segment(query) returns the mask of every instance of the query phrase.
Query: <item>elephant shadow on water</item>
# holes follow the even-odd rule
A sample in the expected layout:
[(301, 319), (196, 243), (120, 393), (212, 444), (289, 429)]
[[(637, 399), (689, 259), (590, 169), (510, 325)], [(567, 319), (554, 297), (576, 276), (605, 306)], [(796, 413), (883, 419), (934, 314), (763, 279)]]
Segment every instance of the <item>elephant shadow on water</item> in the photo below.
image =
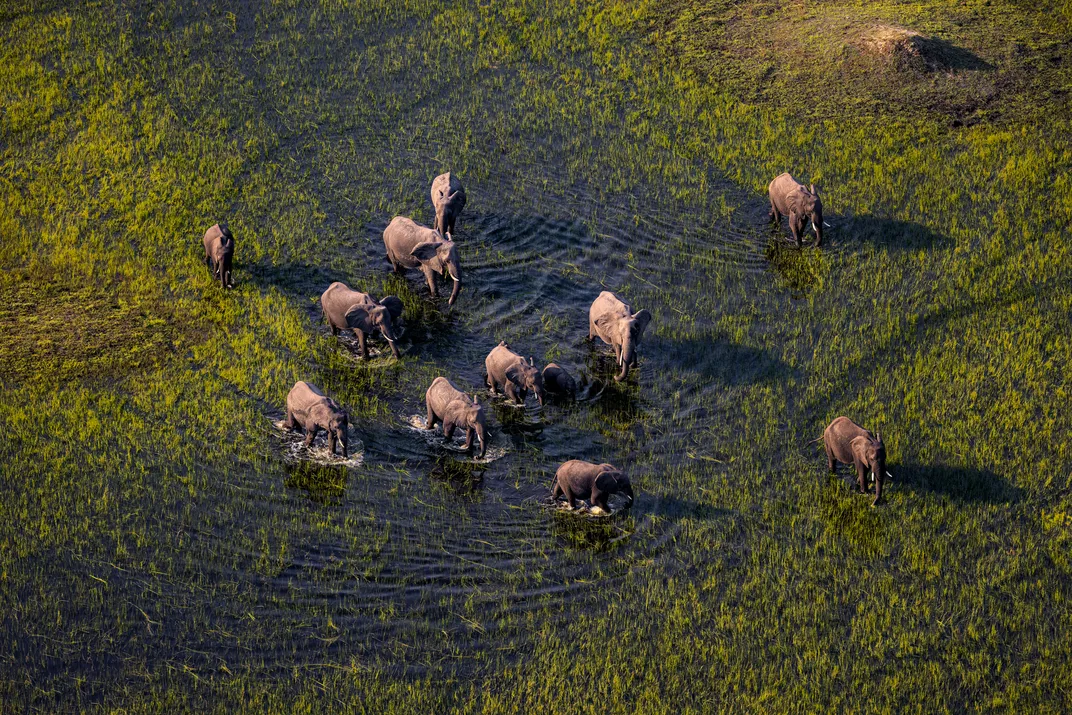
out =
[(753, 384), (793, 376), (796, 371), (770, 352), (764, 349), (734, 343), (718, 335), (702, 336), (667, 339), (660, 337), (660, 354), (656, 356), (667, 370), (691, 370), (700, 374), (703, 378), (732, 386)]
[(329, 466), (303, 461), (285, 465), (287, 475), (283, 483), (286, 488), (302, 490), (311, 501), (323, 505), (339, 505), (344, 501), (348, 480), (348, 470), (341, 466)]
[(1022, 490), (1003, 477), (989, 470), (942, 465), (923, 465), (911, 463), (890, 465), (890, 470), (895, 477), (887, 482), (895, 491), (901, 484), (917, 492), (926, 492), (948, 497), (957, 501), (996, 504), (1009, 504), (1018, 502), (1022, 497)]
[(487, 469), (486, 465), (462, 462), (450, 456), (438, 456), (428, 471), (428, 476), (459, 496), (471, 496), (480, 492)]

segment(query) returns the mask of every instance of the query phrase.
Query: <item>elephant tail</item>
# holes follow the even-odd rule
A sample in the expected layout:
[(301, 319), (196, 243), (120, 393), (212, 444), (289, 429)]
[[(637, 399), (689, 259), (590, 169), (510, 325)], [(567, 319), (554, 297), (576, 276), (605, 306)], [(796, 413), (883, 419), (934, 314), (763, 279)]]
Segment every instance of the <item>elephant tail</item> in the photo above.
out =
[(820, 436), (820, 437), (814, 439), (808, 442), (805, 446), (809, 446), (813, 444), (817, 443), (823, 440), (824, 436)]

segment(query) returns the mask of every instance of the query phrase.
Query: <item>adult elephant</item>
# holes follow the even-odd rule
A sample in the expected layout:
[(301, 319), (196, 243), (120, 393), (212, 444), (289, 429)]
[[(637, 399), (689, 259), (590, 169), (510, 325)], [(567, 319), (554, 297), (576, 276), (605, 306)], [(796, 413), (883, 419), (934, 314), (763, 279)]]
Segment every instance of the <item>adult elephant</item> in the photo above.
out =
[(460, 291), (461, 281), (461, 274), (457, 251), (449, 233), (444, 237), (439, 231), (422, 226), (405, 217), (398, 216), (394, 218), (384, 232), (383, 238), (388, 259), (397, 273), (406, 268), (419, 268), (424, 274), (432, 298), (437, 296), (436, 275), (445, 276), (449, 274), (454, 283), (448, 305), (453, 305)]
[(435, 212), (435, 218), (434, 229), (439, 231), (443, 234), (454, 234), (456, 221), (461, 214), (466, 204), (467, 199), (465, 190), (460, 181), (457, 177), (448, 172), (435, 177), (431, 186), (431, 197)]
[(536, 397), (540, 405), (544, 405), (545, 391), (542, 371), (534, 366), (531, 356), (528, 361), (520, 355), (512, 351), (506, 342), (502, 341), (486, 357), (487, 384), (492, 393), (497, 393), (500, 386), (507, 396), (518, 404), (523, 404), (528, 392), (532, 392)]
[(348, 458), (348, 415), (335, 401), (328, 397), (316, 386), (304, 381), (297, 381), (289, 393), (286, 400), (287, 414), (283, 427), (287, 429), (304, 431), (306, 435), (304, 446), (309, 448), (321, 428), (328, 433), (328, 449), (334, 455), (337, 441), (341, 446), (343, 458)]
[(886, 470), (886, 451), (880, 434), (876, 435), (858, 425), (846, 416), (840, 416), (831, 422), (824, 431), (823, 440), (829, 468), (831, 473), (836, 473), (837, 462), (854, 465), (856, 469), (859, 489), (861, 493), (867, 493), (867, 476), (869, 472), (874, 478), (875, 488), (874, 506), (881, 502), (884, 477), (889, 476)]
[(782, 173), (769, 184), (769, 196), (771, 205), (770, 214), (771, 221), (776, 223), (780, 221), (782, 215), (788, 216), (791, 234), (798, 248), (802, 246), (802, 237), (806, 229), (806, 222), (810, 218), (816, 237), (815, 246), (821, 246), (823, 221), (822, 214), (822, 202), (814, 185), (805, 186), (797, 181), (788, 173)]
[(234, 287), (233, 274), (233, 257), (235, 249), (235, 239), (228, 228), (216, 224), (207, 230), (203, 237), (204, 261), (214, 277), (220, 280), (221, 286), (225, 289)]
[(331, 328), (332, 335), (337, 335), (339, 330), (352, 330), (358, 338), (361, 356), (367, 359), (369, 356), (366, 341), (366, 334), (376, 331), (380, 332), (388, 343), (395, 358), (400, 357), (396, 344), (397, 337), (394, 326), (401, 316), (402, 305), (400, 300), (393, 296), (385, 297), (381, 302), (377, 302), (367, 294), (352, 290), (342, 282), (334, 282), (324, 292), (321, 297), (321, 309)]
[(619, 469), (608, 463), (596, 464), (580, 460), (569, 460), (560, 466), (556, 473), (552, 488), (552, 499), (556, 501), (564, 495), (570, 507), (574, 508), (576, 499), (587, 499), (592, 507), (597, 507), (609, 513), (608, 499), (612, 494), (620, 493), (629, 499), (627, 508), (632, 505), (634, 498), (630, 480)]
[(475, 397), (471, 398), (452, 384), (447, 378), (441, 376), (436, 378), (426, 392), (426, 404), (427, 410), (426, 429), (433, 430), (438, 422), (442, 424), (443, 434), (446, 439), (451, 439), (456, 428), (463, 427), (466, 431), (465, 451), (470, 449), (475, 435), (480, 447), (478, 457), (482, 458), (486, 451), (486, 420), (483, 409)]
[(637, 365), (636, 350), (651, 319), (651, 314), (646, 310), (641, 310), (633, 314), (630, 306), (619, 299), (610, 291), (602, 291), (590, 307), (590, 319), (589, 340), (597, 337), (613, 347), (620, 372), (614, 379), (620, 381), (626, 378), (629, 368)]

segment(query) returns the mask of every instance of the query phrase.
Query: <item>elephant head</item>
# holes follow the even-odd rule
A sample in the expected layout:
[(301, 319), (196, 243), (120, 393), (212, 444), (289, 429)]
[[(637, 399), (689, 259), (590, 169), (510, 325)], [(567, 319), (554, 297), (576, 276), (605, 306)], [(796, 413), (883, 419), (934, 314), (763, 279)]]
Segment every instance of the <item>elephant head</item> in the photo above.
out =
[(360, 330), (367, 334), (378, 330), (388, 342), (391, 348), (392, 354), (396, 359), (400, 356), (396, 344), (396, 338), (391, 312), (388, 307), (381, 304), (374, 304), (358, 303), (351, 307), (347, 314), (347, 323), (352, 327)]
[(337, 441), (342, 447), (342, 456), (348, 459), (348, 416), (346, 412), (340, 410), (332, 413), (331, 417), (327, 421), (325, 428), (328, 433), (328, 447), (330, 452), (334, 454)]
[[(486, 451), (486, 420), (483, 408), (478, 401), (475, 394), (471, 396), (472, 402), (472, 406), (466, 407), (464, 417), (467, 430), (472, 430), (476, 435), (480, 448), (478, 457), (483, 458)], [(468, 445), (469, 439), (466, 440)]]
[(378, 301), (381, 305), (388, 309), (394, 327), (398, 326), (401, 319), (404, 308), (402, 301), (398, 297), (392, 296), (387, 296)]
[(448, 189), (439, 191), (435, 207), (435, 218), (434, 229), (442, 231), (452, 227), (447, 225), (447, 215), (454, 211), (454, 206), (457, 201), (461, 199), (461, 192), (457, 190), (452, 192)]
[(523, 401), (527, 391), (533, 391), (541, 407), (544, 403), (545, 395), (545, 386), (542, 372), (534, 366), (533, 358), (529, 357), (527, 364), (522, 357), (519, 362), (506, 369), (506, 377), (520, 388), (520, 396)]
[(461, 280), (460, 275), (460, 268), (456, 248), (449, 231), (444, 241), (431, 241), (419, 243), (411, 250), (411, 255), (419, 261), (423, 267), (427, 267), (435, 273), (445, 276), (449, 274), (454, 283), (448, 305), (453, 305), (460, 291)]
[(616, 336), (617, 343), (620, 347), (619, 359), (620, 373), (615, 376), (615, 381), (620, 381), (626, 378), (629, 367), (636, 365), (636, 349), (641, 341), (645, 330), (651, 319), (651, 313), (646, 310), (641, 310), (634, 314), (622, 317), (606, 315), (596, 320), (601, 329), (612, 335)]
[(868, 436), (860, 436), (853, 439), (850, 444), (854, 458), (858, 463), (863, 465), (871, 474), (875, 483), (875, 498), (873, 504), (880, 504), (882, 497), (882, 490), (884, 478), (887, 474), (886, 467), (886, 452), (880, 433), (874, 437)]
[(795, 228), (795, 236), (802, 237), (805, 229), (807, 220), (810, 219), (816, 235), (816, 246), (820, 246), (822, 242), (822, 230), (823, 226), (822, 209), (822, 202), (814, 185), (809, 185), (806, 191), (802, 188), (798, 191), (792, 192), (788, 198), (790, 213), (789, 218), (791, 225)]
[(602, 470), (596, 478), (595, 486), (602, 492), (608, 494), (620, 493), (627, 497), (629, 507), (633, 505), (634, 497), (633, 492), (629, 478), (616, 468), (609, 464), (600, 465)]

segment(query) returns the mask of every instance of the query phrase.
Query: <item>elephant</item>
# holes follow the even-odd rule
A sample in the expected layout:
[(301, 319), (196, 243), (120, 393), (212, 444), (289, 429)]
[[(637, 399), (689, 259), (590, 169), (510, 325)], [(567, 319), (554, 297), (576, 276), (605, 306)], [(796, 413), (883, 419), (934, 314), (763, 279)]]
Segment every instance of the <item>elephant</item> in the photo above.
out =
[(449, 274), (454, 283), (448, 305), (453, 305), (460, 291), (461, 281), (460, 266), (455, 246), (450, 233), (446, 233), (446, 240), (439, 231), (422, 226), (405, 217), (396, 216), (384, 231), (383, 237), (387, 256), (396, 272), (400, 272), (400, 268), (420, 268), (424, 274), (432, 298), (437, 296), (436, 273), (445, 276)]
[(608, 500), (609, 496), (616, 493), (623, 493), (628, 499), (627, 508), (632, 506), (634, 498), (630, 480), (617, 468), (610, 464), (596, 464), (579, 460), (569, 460), (558, 468), (552, 486), (552, 500), (557, 501), (560, 496), (565, 496), (571, 509), (575, 507), (575, 499), (588, 499), (591, 507), (597, 507), (609, 513)]
[(772, 223), (779, 223), (782, 215), (788, 216), (791, 233), (798, 249), (802, 244), (802, 237), (806, 229), (806, 219), (810, 218), (816, 237), (815, 247), (821, 246), (823, 222), (822, 213), (822, 202), (813, 184), (806, 187), (798, 182), (788, 173), (782, 173), (769, 184), (769, 195), (771, 206), (769, 215)]
[(496, 394), (501, 386), (507, 397), (522, 405), (529, 390), (534, 393), (540, 405), (544, 405), (545, 393), (543, 376), (540, 370), (535, 368), (531, 356), (527, 363), (524, 358), (511, 350), (504, 340), (490, 352), (485, 361), (487, 376), (486, 382), (492, 393)]
[(214, 278), (219, 278), (221, 286), (225, 289), (234, 287), (232, 266), (235, 243), (234, 237), (227, 227), (222, 227), (217, 223), (207, 230), (203, 238), (203, 244), (205, 253), (204, 260), (205, 264), (212, 272)]
[(873, 476), (875, 484), (875, 497), (872, 503), (876, 505), (881, 504), (883, 483), (886, 476), (891, 476), (886, 470), (886, 451), (880, 434), (876, 435), (861, 427), (845, 416), (840, 416), (831, 422), (825, 429), (822, 437), (830, 471), (836, 473), (836, 462), (855, 465), (860, 493), (867, 493), (867, 476), (869, 471)]
[(342, 282), (334, 282), (324, 292), (321, 297), (321, 309), (331, 328), (332, 335), (337, 335), (339, 330), (351, 329), (358, 338), (361, 356), (367, 360), (369, 356), (366, 341), (366, 334), (376, 330), (380, 331), (390, 346), (393, 355), (397, 360), (399, 353), (396, 344), (395, 322), (401, 317), (401, 300), (393, 296), (386, 297), (378, 303), (367, 294), (352, 290)]
[(545, 391), (549, 394), (570, 399), (575, 399), (577, 392), (577, 384), (574, 378), (562, 367), (552, 362), (543, 369), (542, 373)]
[(447, 172), (436, 177), (433, 181), (431, 187), (431, 197), (435, 212), (435, 218), (434, 229), (444, 234), (454, 234), (456, 221), (461, 214), (466, 204), (467, 199), (465, 190), (458, 178)]
[(484, 411), (474, 395), (472, 398), (456, 388), (447, 378), (441, 376), (436, 378), (426, 392), (427, 420), (425, 429), (434, 430), (437, 421), (442, 424), (444, 438), (449, 440), (458, 426), (466, 429), (466, 439), (463, 449), (470, 450), (475, 433), (480, 447), (478, 458), (485, 456), (487, 427)]
[(646, 310), (641, 310), (632, 315), (631, 307), (620, 300), (611, 292), (603, 290), (590, 307), (590, 317), (589, 340), (598, 337), (614, 348), (616, 359), (621, 371), (614, 379), (620, 381), (626, 378), (629, 367), (637, 365), (636, 350), (651, 319), (651, 314)]
[(341, 445), (343, 458), (348, 458), (348, 415), (335, 401), (328, 397), (316, 386), (308, 382), (298, 381), (289, 392), (287, 398), (287, 414), (283, 427), (290, 430), (304, 430), (307, 434), (303, 445), (308, 449), (321, 428), (328, 432), (328, 449), (334, 455), (337, 440)]

